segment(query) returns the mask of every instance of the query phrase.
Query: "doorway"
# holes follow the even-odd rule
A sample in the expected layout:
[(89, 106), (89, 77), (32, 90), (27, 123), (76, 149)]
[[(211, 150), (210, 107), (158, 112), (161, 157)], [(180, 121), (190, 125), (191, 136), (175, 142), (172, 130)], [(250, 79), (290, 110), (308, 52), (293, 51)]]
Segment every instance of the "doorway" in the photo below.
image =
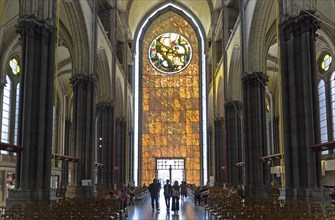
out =
[(184, 159), (176, 158), (172, 158), (174, 159), (168, 158), (170, 159), (157, 159), (156, 162), (157, 178), (163, 186), (165, 184), (167, 179), (170, 179), (170, 183), (173, 184), (176, 180), (180, 185), (181, 181), (185, 181), (185, 161)]

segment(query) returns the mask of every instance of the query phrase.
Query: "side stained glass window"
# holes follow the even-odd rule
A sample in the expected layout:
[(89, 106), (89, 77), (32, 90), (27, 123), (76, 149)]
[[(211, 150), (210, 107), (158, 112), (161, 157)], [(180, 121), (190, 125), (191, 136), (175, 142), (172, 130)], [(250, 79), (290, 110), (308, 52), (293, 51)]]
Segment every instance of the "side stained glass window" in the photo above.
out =
[[(11, 97), (11, 89), (12, 83), (7, 74), (6, 76), (6, 82), (7, 82), (4, 88), (3, 95), (2, 114), (2, 118), (1, 137), (1, 142), (5, 143), (9, 143), (9, 139), (10, 113), (10, 109), (11, 101), (10, 103)], [(8, 152), (6, 151), (1, 151), (2, 154), (8, 154)]]
[[(320, 127), (321, 143), (324, 143), (328, 141), (327, 121), (327, 119), (326, 103), (325, 84), (323, 80), (322, 79), (319, 83), (318, 87), (319, 103), (319, 109), (320, 123)], [(322, 154), (328, 154), (328, 151), (322, 151)]]
[[(6, 83), (3, 88), (2, 101), (3, 99), (2, 105), (1, 118), (2, 116), (1, 133), (1, 142), (11, 144), (18, 145), (18, 129), (20, 98), (20, 77), (19, 75), (21, 71), (19, 63), (16, 58), (13, 58), (8, 61), (7, 66), (8, 70), (6, 69), (7, 74), (6, 75)], [(9, 154), (8, 151), (1, 151), (0, 154)]]
[[(330, 88), (331, 92), (330, 90), (331, 96), (331, 106), (332, 118), (333, 136), (333, 140), (335, 140), (335, 71), (331, 74), (330, 83)], [(335, 148), (334, 151), (335, 153)]]
[(20, 95), (20, 83), (17, 84), (16, 93), (16, 98), (15, 115), (15, 127), (14, 131), (15, 129), (14, 136), (14, 144), (17, 145), (18, 141), (18, 123), (19, 113), (20, 97), (19, 99)]

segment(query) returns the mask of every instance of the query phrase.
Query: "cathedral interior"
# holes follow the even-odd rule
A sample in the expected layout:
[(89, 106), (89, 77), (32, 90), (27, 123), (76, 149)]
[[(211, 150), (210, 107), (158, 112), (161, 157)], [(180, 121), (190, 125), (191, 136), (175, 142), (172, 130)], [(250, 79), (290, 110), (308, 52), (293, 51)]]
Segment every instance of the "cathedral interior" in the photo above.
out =
[(186, 180), (189, 184), (217, 186), (243, 185), (247, 196), (258, 198), (270, 198), (273, 187), (278, 187), (288, 199), (308, 201), (330, 200), (328, 190), (335, 187), (335, 47), (335, 0), (94, 0), (0, 0), (0, 150), (0, 207), (27, 201), (47, 201), (56, 196), (57, 190), (66, 187), (65, 197), (93, 197), (97, 191), (119, 186), (130, 182), (137, 186), (149, 185), (153, 178)]

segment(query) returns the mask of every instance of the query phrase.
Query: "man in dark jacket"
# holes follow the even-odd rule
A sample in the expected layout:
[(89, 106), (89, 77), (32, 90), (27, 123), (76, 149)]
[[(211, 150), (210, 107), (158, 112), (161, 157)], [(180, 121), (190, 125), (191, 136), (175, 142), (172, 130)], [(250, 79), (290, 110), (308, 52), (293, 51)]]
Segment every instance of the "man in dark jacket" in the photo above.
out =
[(149, 185), (148, 189), (151, 195), (151, 199), (152, 211), (154, 211), (154, 203), (156, 203), (156, 209), (158, 213), (160, 212), (159, 205), (159, 200), (160, 186), (157, 180), (158, 179), (153, 179), (153, 182)]
[(164, 196), (166, 204), (167, 210), (168, 213), (170, 209), (170, 200), (172, 193), (172, 188), (169, 182), (169, 180), (166, 180), (166, 184), (164, 186)]

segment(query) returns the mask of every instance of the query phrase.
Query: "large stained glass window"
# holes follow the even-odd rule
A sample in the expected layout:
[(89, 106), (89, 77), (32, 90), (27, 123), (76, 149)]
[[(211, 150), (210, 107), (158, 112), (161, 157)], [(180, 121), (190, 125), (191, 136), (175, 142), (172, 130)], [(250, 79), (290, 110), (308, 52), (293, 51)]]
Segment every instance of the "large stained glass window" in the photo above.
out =
[[(156, 160), (161, 158), (168, 159), (176, 158), (185, 160), (185, 180), (189, 183), (200, 184), (201, 176), (200, 165), (201, 161), (200, 140), (200, 100), (199, 44), (196, 33), (192, 26), (184, 19), (179, 15), (173, 12), (167, 12), (159, 18), (154, 21), (147, 30), (142, 43), (142, 74), (140, 78), (141, 84), (141, 128), (140, 134), (141, 156), (141, 184), (145, 183), (148, 185), (156, 175)], [(152, 59), (152, 50), (163, 37), (169, 38), (170, 46), (172, 41), (179, 38), (179, 36), (185, 36), (179, 45), (189, 43), (184, 52), (192, 50), (192, 54), (186, 55), (180, 60), (184, 62), (183, 66), (176, 65), (166, 66), (162, 63), (157, 66)], [(165, 74), (177, 72), (179, 74)], [(170, 33), (175, 33), (172, 38)]]
[(153, 40), (150, 46), (149, 51), (149, 58), (152, 64), (156, 69), (165, 73), (176, 73), (181, 71), (186, 68), (189, 63), (191, 59), (192, 52), (191, 47), (188, 41), (182, 36), (176, 33), (164, 33)]

